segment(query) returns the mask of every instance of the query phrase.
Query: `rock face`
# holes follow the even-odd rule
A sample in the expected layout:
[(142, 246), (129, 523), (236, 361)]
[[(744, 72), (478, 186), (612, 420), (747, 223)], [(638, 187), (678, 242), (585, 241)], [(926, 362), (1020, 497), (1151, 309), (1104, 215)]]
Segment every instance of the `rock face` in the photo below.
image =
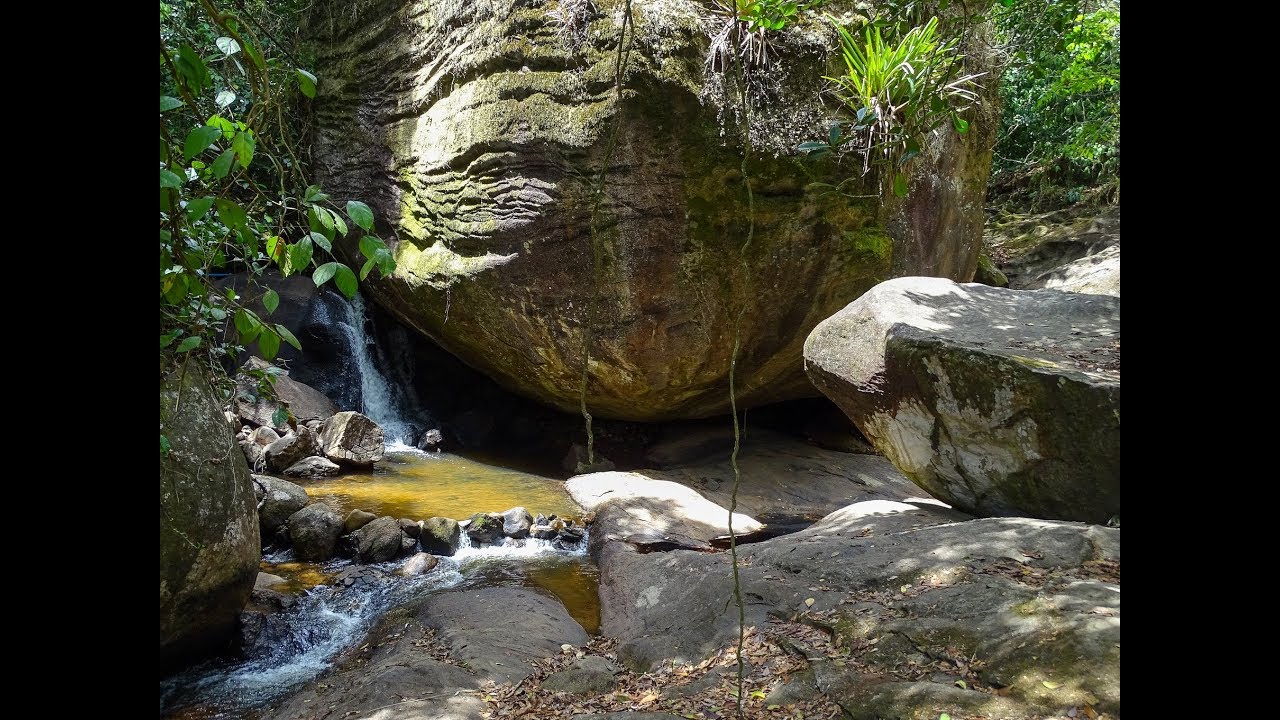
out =
[(238, 614), (248, 599), (257, 576), (260, 539), (254, 488), (247, 463), (225, 420), (221, 405), (197, 363), (190, 364), (162, 379), (160, 391), (160, 426), (172, 449), (160, 459), (160, 656), (162, 668), (175, 666), (225, 648), (234, 641)]
[(842, 408), (868, 439), (908, 477), (930, 493), (964, 511), (980, 515), (1025, 516), (1104, 523), (1120, 512), (1120, 453), (1119, 298), (1052, 291), (1014, 291), (931, 278), (899, 278), (880, 285), (818, 326), (806, 343), (805, 366), (815, 386)]
[(318, 478), (331, 477), (341, 474), (341, 467), (326, 458), (314, 456), (304, 459), (285, 469), (282, 474), (290, 477), (309, 478), (314, 479)]
[(288, 527), (291, 541), (298, 559), (304, 561), (323, 561), (332, 557), (335, 544), (343, 526), (343, 518), (328, 505), (322, 502), (316, 502), (295, 513), (288, 519)]
[(1002, 268), (1008, 273), (1008, 286), (1015, 289), (1055, 289), (1074, 292), (1120, 296), (1120, 209), (1117, 205), (1095, 216), (1089, 215), (1074, 217), (1065, 211), (1045, 214), (1003, 223), (996, 219), (996, 226), (987, 241), (1009, 257)]
[[(474, 3), (401, 0), (361, 0), (349, 13), (314, 24), (318, 71), (325, 79), (315, 102), (318, 125), (314, 150), (318, 181), (336, 197), (360, 197), (372, 204), (398, 264), (391, 278), (372, 277), (362, 287), (398, 318), (506, 387), (564, 410), (577, 412), (585, 342), (590, 328), (589, 410), (600, 417), (650, 421), (718, 415), (728, 410), (727, 380), (737, 311), (745, 307), (737, 375), (740, 404), (747, 406), (813, 394), (798, 362), (807, 330), (879, 281), (898, 275), (929, 272), (958, 279), (972, 278), (981, 234), (982, 206), (997, 118), (986, 103), (971, 111), (971, 133), (939, 133), (914, 164), (909, 198), (876, 197), (874, 172), (835, 194), (815, 182), (838, 183), (848, 171), (802, 159), (794, 147), (828, 133), (822, 76), (836, 71), (835, 30), (812, 12), (771, 37), (778, 59), (753, 84), (748, 130), (753, 150), (744, 170), (752, 190), (752, 215), (743, 176), (744, 130), (732, 85), (719, 70), (707, 70), (708, 40), (723, 25), (695, 4), (634, 0), (627, 41), (633, 44), (620, 103), (613, 79), (622, 3), (574, 3), (581, 13), (547, 0)], [(986, 47), (966, 47), (971, 72), (982, 72)], [(747, 267), (737, 260), (753, 217)], [(338, 244), (349, 260), (357, 255), (355, 235)]]
[[(927, 505), (874, 501), (845, 507), (802, 532), (740, 547), (741, 572), (748, 624), (767, 628), (770, 616), (806, 615), (834, 632), (854, 663), (811, 662), (818, 688), (856, 718), (937, 718), (943, 712), (1005, 717), (1061, 716), (1065, 707), (1092, 704), (1097, 712), (1119, 713), (1119, 529), (1022, 518), (989, 518), (949, 524)], [(600, 552), (602, 633), (620, 638), (619, 659), (634, 670), (649, 670), (669, 657), (697, 662), (737, 636), (737, 611), (728, 600), (732, 586), (728, 554), (679, 551), (644, 554), (615, 541)], [(999, 697), (957, 686), (958, 673), (971, 664), (983, 684), (1004, 689)]]
[(263, 453), (268, 468), (273, 471), (280, 472), (292, 466), (315, 452), (317, 448), (317, 438), (315, 432), (304, 425), (300, 425), (296, 433), (292, 431), (267, 446)]
[(374, 422), (360, 413), (352, 411), (345, 411), (336, 414), (324, 422), (319, 428), (319, 448), (328, 459), (341, 465), (367, 468), (382, 459), (384, 450), (384, 437), (382, 429)]
[[(690, 488), (675, 482), (651, 479), (641, 474), (615, 471), (576, 476), (566, 481), (565, 487), (575, 501), (587, 511), (596, 513), (596, 531), (591, 538), (593, 546), (615, 539), (645, 545), (668, 543), (682, 547), (710, 547), (707, 543), (714, 538), (727, 535), (729, 514), (726, 509), (706, 499)], [(754, 518), (734, 512), (733, 529), (737, 535), (761, 530), (764, 526)]]

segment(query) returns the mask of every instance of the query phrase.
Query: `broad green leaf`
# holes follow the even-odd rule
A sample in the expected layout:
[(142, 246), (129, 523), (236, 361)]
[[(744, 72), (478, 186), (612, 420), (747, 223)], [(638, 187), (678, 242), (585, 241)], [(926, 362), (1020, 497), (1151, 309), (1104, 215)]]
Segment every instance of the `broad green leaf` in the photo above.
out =
[(215, 198), (211, 197), (206, 197), (193, 200), (186, 207), (188, 222), (194, 223), (200, 220), (208, 211), (213, 205)]
[(230, 170), (234, 160), (235, 154), (233, 149), (226, 149), (214, 162), (212, 167), (215, 177), (220, 180), (226, 177)]
[(180, 328), (160, 336), (160, 348), (165, 348), (172, 344), (182, 332)]
[(372, 211), (367, 204), (356, 200), (349, 200), (346, 206), (347, 215), (360, 227), (364, 230), (371, 232), (373, 228), (374, 220), (374, 216)]
[(239, 333), (244, 334), (250, 332), (254, 326), (254, 322), (251, 318), (247, 311), (242, 308), (236, 311), (233, 317), (233, 321), (236, 328)]
[(180, 74), (187, 80), (188, 84), (197, 95), (211, 84), (211, 77), (205, 64), (196, 52), (188, 44), (183, 44), (180, 48), (175, 64)]
[(260, 69), (265, 70), (266, 68), (265, 62), (259, 50), (255, 44), (250, 43), (245, 50), (246, 54), (250, 57), (254, 64)]
[(750, 697), (754, 699), (763, 699), (766, 697), (766, 693), (761, 690), (755, 690), (750, 693)]
[(165, 112), (181, 106), (185, 104), (184, 102), (176, 98), (162, 95), (160, 98), (160, 112)]
[(218, 138), (221, 133), (219, 129), (207, 126), (202, 126), (191, 131), (186, 138), (184, 145), (184, 151), (185, 157), (189, 160), (207, 148)]
[(268, 289), (263, 296), (262, 302), (268, 313), (274, 313), (280, 302), (278, 293), (272, 289)]
[(374, 258), (370, 257), (363, 265), (359, 274), (359, 280), (364, 281), (375, 264)]
[(234, 137), (236, 130), (235, 124), (229, 120), (219, 115), (212, 115), (206, 122), (207, 126), (218, 128), (221, 132), (224, 139), (230, 140)]
[(280, 324), (276, 324), (274, 327), (282, 339), (298, 350), (302, 350), (300, 343), (297, 339), (287, 328)]
[(320, 231), (326, 235), (326, 237), (332, 238), (334, 229), (333, 217), (327, 209), (315, 206), (311, 206), (308, 212), (312, 230)]
[(267, 327), (262, 333), (258, 340), (259, 348), (263, 358), (269, 361), (273, 360), (276, 356), (278, 352), (280, 344), (280, 336)]
[(906, 175), (901, 173), (895, 175), (893, 186), (893, 192), (898, 197), (906, 197), (909, 191), (908, 181)]
[(202, 341), (202, 336), (190, 336), (185, 339), (178, 345), (177, 350), (179, 352), (188, 352), (194, 349), (200, 345)]
[(292, 272), (299, 272), (305, 269), (310, 263), (313, 253), (313, 247), (310, 238), (305, 238), (289, 247), (289, 258)]
[(386, 247), (381, 239), (372, 235), (364, 235), (359, 242), (359, 247), (361, 254), (367, 258), (372, 258), (378, 250)]
[(1049, 681), (1045, 680), (1047, 681), (1042, 681), (1042, 685), (1047, 688), (1051, 690), (1056, 689), (1062, 685), (1056, 682)]
[[(227, 315), (226, 311), (217, 307), (211, 307), (206, 312), (214, 319), (218, 321), (225, 320)], [(217, 266), (222, 263), (215, 262), (214, 265)]]
[(224, 36), (216, 39), (215, 44), (225, 55), (229, 57), (239, 52), (241, 48), (238, 42), (234, 38)]
[(282, 404), (275, 409), (272, 415), (271, 421), (273, 426), (278, 427), (282, 427), (287, 424), (289, 416), (289, 412)]
[(286, 244), (284, 240), (278, 236), (273, 235), (266, 238), (266, 253), (269, 258), (278, 264), (282, 264), (285, 260)]
[(327, 199), (328, 195), (322, 191), (318, 185), (311, 185), (306, 190), (304, 196), (305, 201), (309, 203), (314, 203), (321, 202)]
[(345, 237), (348, 232), (348, 228), (345, 222), (339, 214), (333, 211), (326, 209), (326, 212), (330, 214), (335, 228), (338, 233)]
[(177, 275), (166, 281), (166, 284), (162, 288), (165, 299), (171, 304), (177, 304), (184, 299), (187, 293), (187, 279), (186, 275)]
[(798, 150), (806, 152), (812, 152), (816, 150), (826, 150), (830, 148), (829, 144), (817, 141), (808, 141), (810, 142), (801, 143), (797, 148)]
[(953, 683), (957, 686), (963, 689), (968, 689), (967, 683), (963, 680), (958, 680)]
[(941, 713), (939, 717), (939, 720), (951, 720), (951, 716), (947, 713)]
[(389, 275), (396, 269), (396, 263), (389, 250), (380, 250), (375, 255), (374, 259), (378, 264), (381, 273), (385, 276)]
[(224, 198), (220, 198), (216, 200), (217, 211), (219, 218), (224, 225), (233, 230), (245, 227), (247, 219), (245, 211), (234, 201)]
[(298, 68), (296, 73), (300, 88), (303, 94), (309, 98), (314, 98), (316, 94), (317, 77), (308, 71)]
[(969, 129), (969, 122), (956, 116), (953, 116), (953, 124), (957, 132), (961, 134), (967, 133)]
[(357, 292), (358, 286), (358, 282), (355, 273), (346, 265), (338, 263), (335, 272), (334, 281), (340, 291), (349, 299), (354, 298)]
[(232, 148), (235, 152), (242, 167), (247, 168), (252, 160), (256, 145), (256, 141), (250, 131), (244, 131), (236, 134), (232, 142)]
[(168, 456), (171, 451), (171, 444), (168, 438), (164, 435), (160, 435), (159, 438), (160, 453), (162, 457)]
[(235, 101), (236, 97), (235, 93), (229, 90), (224, 90), (219, 92), (215, 98), (215, 104), (221, 108), (225, 108), (230, 105)]
[(330, 240), (322, 234), (318, 232), (311, 232), (310, 235), (311, 240), (317, 245), (322, 248), (327, 252), (332, 252), (332, 244)]
[(833, 146), (839, 144), (842, 131), (840, 124), (838, 122), (832, 124), (829, 131), (829, 144)]
[(182, 177), (171, 171), (166, 169), (160, 169), (160, 188), (180, 188), (183, 183)]
[(329, 262), (318, 267), (313, 274), (313, 281), (316, 286), (320, 286), (331, 279), (335, 275), (340, 264), (336, 262)]

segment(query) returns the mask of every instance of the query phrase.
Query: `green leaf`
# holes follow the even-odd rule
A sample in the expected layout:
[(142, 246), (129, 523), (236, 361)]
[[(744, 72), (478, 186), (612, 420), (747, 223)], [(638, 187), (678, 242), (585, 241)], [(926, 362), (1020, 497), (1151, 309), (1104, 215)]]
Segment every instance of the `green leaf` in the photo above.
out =
[(289, 411), (282, 405), (276, 407), (271, 419), (272, 425), (276, 427), (282, 427), (287, 424), (289, 417)]
[(238, 42), (232, 37), (218, 37), (215, 42), (216, 46), (228, 57), (240, 52), (241, 48)]
[(265, 61), (255, 44), (250, 43), (245, 50), (246, 53), (257, 67), (262, 70), (266, 69)]
[(177, 350), (179, 352), (188, 352), (194, 349), (200, 345), (202, 341), (202, 336), (190, 336), (185, 339), (178, 345)]
[(953, 116), (953, 124), (957, 132), (961, 134), (967, 133), (969, 129), (969, 122), (956, 116)]
[(360, 227), (366, 231), (372, 231), (374, 223), (374, 216), (372, 211), (368, 205), (360, 201), (354, 200), (349, 200), (346, 206), (347, 215)]
[(196, 52), (188, 44), (183, 44), (179, 49), (179, 53), (175, 64), (179, 72), (187, 81), (192, 90), (197, 94), (204, 90), (206, 86), (211, 86), (211, 77), (205, 64)]
[(235, 153), (233, 149), (227, 149), (219, 155), (219, 156), (213, 163), (212, 167), (215, 177), (220, 180), (226, 177), (230, 170), (234, 159)]
[(219, 108), (224, 108), (230, 105), (235, 101), (236, 97), (235, 93), (229, 90), (224, 90), (219, 92), (215, 98), (215, 103)]
[(300, 343), (297, 339), (287, 328), (277, 323), (274, 327), (281, 337), (285, 341), (298, 350), (302, 350)]
[(909, 191), (908, 181), (906, 175), (901, 173), (895, 175), (893, 187), (894, 194), (898, 197), (906, 197)]
[(327, 209), (312, 205), (308, 211), (311, 230), (321, 232), (328, 238), (332, 239), (334, 230), (333, 217)]
[(318, 232), (311, 232), (310, 235), (311, 240), (317, 245), (322, 248), (327, 252), (332, 252), (332, 244), (330, 240), (322, 234)]
[(224, 198), (220, 198), (216, 200), (217, 211), (219, 218), (224, 225), (231, 229), (235, 229), (244, 228), (247, 220), (246, 212), (234, 201)]
[(183, 179), (175, 173), (166, 169), (160, 169), (160, 179), (159, 183), (161, 188), (180, 188), (183, 183)]
[(359, 280), (364, 281), (375, 264), (374, 258), (370, 257), (363, 265), (359, 274)]
[(385, 243), (378, 237), (371, 235), (364, 235), (359, 242), (359, 247), (361, 254), (367, 258), (372, 258), (379, 249), (385, 249)]
[(325, 211), (330, 214), (335, 228), (338, 233), (345, 237), (348, 232), (348, 228), (345, 222), (338, 213), (326, 209)]
[(258, 340), (259, 349), (263, 358), (269, 361), (273, 360), (276, 356), (278, 352), (280, 344), (280, 336), (267, 327), (262, 333)]
[(160, 453), (161, 457), (165, 457), (169, 455), (171, 451), (171, 444), (169, 440), (165, 435), (161, 434), (159, 438)]
[(195, 223), (203, 217), (213, 205), (215, 198), (211, 197), (205, 197), (190, 201), (186, 207), (188, 222)]
[(171, 345), (174, 341), (183, 331), (180, 328), (160, 336), (160, 348), (162, 349)]
[(233, 138), (236, 131), (235, 124), (229, 120), (219, 115), (213, 115), (204, 123), (208, 126), (218, 128), (221, 132), (224, 139), (229, 140)]
[(953, 683), (957, 686), (963, 689), (968, 689), (967, 683), (963, 680), (958, 680)]
[(299, 272), (305, 269), (310, 263), (313, 253), (313, 246), (309, 236), (289, 247), (289, 260), (293, 272)]
[(307, 98), (314, 98), (316, 94), (317, 77), (308, 71), (298, 68), (296, 74), (301, 91)]
[(221, 132), (218, 128), (210, 127), (206, 125), (198, 128), (190, 132), (186, 138), (184, 145), (184, 151), (185, 157), (189, 160), (207, 148), (220, 136)]
[(357, 292), (358, 286), (358, 282), (355, 273), (345, 264), (337, 263), (337, 267), (335, 270), (334, 281), (340, 291), (349, 299), (354, 298)]
[(262, 300), (264, 306), (269, 314), (274, 312), (277, 308), (280, 301), (278, 293), (272, 289), (268, 289), (264, 294)]
[(842, 130), (840, 124), (837, 122), (831, 125), (829, 132), (829, 145), (838, 145), (841, 138)]
[(283, 264), (285, 259), (286, 245), (285, 241), (278, 236), (273, 235), (266, 238), (266, 253), (269, 259), (278, 264)]
[(256, 142), (250, 130), (236, 134), (232, 142), (232, 148), (237, 156), (242, 167), (247, 168), (253, 158)]
[(756, 699), (763, 699), (766, 697), (766, 693), (761, 690), (755, 690), (750, 693), (750, 697)]
[(250, 332), (254, 325), (253, 321), (245, 310), (242, 308), (236, 311), (233, 317), (233, 322), (238, 332), (243, 334)]
[(160, 112), (165, 112), (184, 105), (184, 102), (176, 98), (162, 95), (160, 98)]
[(947, 713), (941, 713), (939, 717), (939, 720), (951, 720), (951, 716)]
[(1051, 690), (1056, 689), (1062, 685), (1056, 682), (1049, 681), (1045, 680), (1047, 681), (1042, 681), (1042, 685), (1047, 688)]
[(317, 287), (322, 285), (333, 277), (336, 273), (340, 263), (334, 262), (329, 262), (318, 267), (313, 274), (312, 278), (314, 283)]
[(321, 202), (327, 199), (328, 195), (322, 191), (318, 185), (311, 185), (306, 190), (304, 194), (305, 201), (309, 203), (316, 203)]

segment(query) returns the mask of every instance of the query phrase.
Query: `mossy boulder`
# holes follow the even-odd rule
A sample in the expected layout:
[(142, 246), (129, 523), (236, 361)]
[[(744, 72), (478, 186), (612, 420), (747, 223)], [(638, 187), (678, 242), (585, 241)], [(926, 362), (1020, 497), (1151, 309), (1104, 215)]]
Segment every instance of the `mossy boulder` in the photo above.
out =
[(811, 334), (805, 347), (805, 365), (813, 384), (838, 405), (874, 445), (917, 485), (961, 510), (977, 515), (1020, 516), (1104, 523), (1120, 513), (1120, 299), (1047, 290), (1015, 291), (939, 279), (908, 277), (885, 282), (819, 325)]
[[(336, 198), (360, 198), (376, 209), (378, 235), (388, 241), (398, 265), (391, 277), (371, 276), (362, 287), (393, 315), (511, 390), (566, 410), (577, 411), (588, 348), (587, 406), (597, 416), (637, 420), (703, 417), (728, 412), (727, 382), (737, 326), (741, 329), (736, 376), (739, 405), (748, 406), (814, 394), (799, 363), (805, 336), (814, 325), (882, 280), (907, 273), (970, 279), (976, 269), (985, 187), (996, 120), (989, 102), (969, 111), (970, 133), (938, 132), (910, 168), (910, 195), (896, 199), (875, 170), (863, 176), (859, 160), (810, 162), (794, 150), (801, 142), (826, 136), (829, 123), (823, 76), (839, 72), (838, 40), (832, 27), (813, 12), (771, 36), (773, 62), (750, 69), (745, 107), (733, 79), (706, 63), (717, 20), (697, 3), (644, 0), (565, 4), (554, 0), (473, 2), (459, 0), (361, 0), (347, 13), (326, 13), (308, 31), (317, 42), (316, 167), (319, 182)], [(620, 97), (615, 88), (615, 60), (626, 6), (628, 57)], [(977, 32), (970, 34), (970, 72), (987, 70), (988, 49)], [(363, 264), (354, 232), (336, 250), (357, 267)], [(853, 5), (837, 0), (829, 8), (838, 14)]]
[(254, 487), (247, 463), (223, 415), (222, 405), (211, 387), (209, 377), (196, 362), (162, 378), (160, 392), (160, 432), (169, 442), (170, 450), (160, 458), (160, 655), (162, 668), (173, 667), (225, 649), (235, 642), (237, 618), (248, 600), (257, 575), (260, 538)]

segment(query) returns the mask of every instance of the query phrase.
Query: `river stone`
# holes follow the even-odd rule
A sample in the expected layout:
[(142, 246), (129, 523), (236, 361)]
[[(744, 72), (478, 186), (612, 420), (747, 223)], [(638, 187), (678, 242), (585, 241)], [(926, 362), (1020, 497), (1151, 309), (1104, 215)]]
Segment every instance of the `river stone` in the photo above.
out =
[(272, 428), (268, 426), (263, 426), (257, 428), (250, 433), (249, 440), (254, 443), (265, 448), (280, 439), (280, 435)]
[(605, 658), (597, 656), (586, 656), (576, 661), (567, 669), (551, 674), (542, 681), (541, 686), (543, 690), (586, 695), (606, 693), (614, 689), (617, 684), (614, 674), (616, 670)]
[(419, 522), (404, 518), (400, 518), (398, 521), (401, 531), (411, 538), (419, 538), (421, 533), (422, 528)]
[(402, 531), (400, 548), (397, 557), (407, 557), (415, 554), (418, 550), (419, 544), (417, 539), (406, 534)]
[(309, 498), (305, 490), (300, 486), (286, 480), (266, 475), (254, 474), (252, 478), (255, 484), (261, 491), (258, 508), (258, 518), (262, 538), (264, 542), (272, 538), (276, 530), (286, 523), (291, 515), (306, 506)]
[(381, 563), (395, 558), (401, 552), (401, 539), (404, 537), (395, 518), (384, 516), (371, 521), (353, 533), (356, 543), (357, 561), (361, 563)]
[(316, 502), (294, 513), (287, 521), (290, 537), (298, 560), (320, 562), (332, 558), (337, 538), (342, 531), (343, 518), (326, 503)]
[(496, 513), (476, 513), (471, 517), (465, 530), (474, 544), (491, 544), (500, 540), (503, 536), (503, 529), (505, 522), (503, 515)]
[(319, 439), (320, 449), (327, 458), (342, 465), (357, 467), (370, 467), (376, 462), (382, 459), (384, 450), (384, 440), (382, 428), (365, 416), (352, 410), (336, 413), (320, 426)]
[[(728, 533), (728, 510), (700, 495), (696, 491), (678, 483), (662, 480), (654, 480), (639, 474), (615, 471), (576, 476), (566, 481), (565, 487), (575, 501), (587, 511), (596, 513), (595, 531), (592, 535), (592, 543), (597, 546), (610, 539), (624, 539), (632, 536), (680, 538), (685, 537), (704, 542)], [(758, 531), (764, 527), (762, 523), (744, 514), (734, 512), (734, 531), (739, 534)], [(553, 522), (551, 527), (560, 530)]]
[(304, 459), (282, 471), (285, 476), (314, 479), (337, 476), (341, 473), (341, 467), (323, 457), (313, 456)]
[(435, 555), (450, 556), (454, 555), (459, 544), (461, 531), (458, 522), (450, 518), (432, 517), (422, 522), (422, 532), (419, 539), (424, 551)]
[[(965, 113), (972, 129), (962, 137), (948, 128), (929, 134), (922, 153), (905, 168), (911, 192), (899, 199), (876, 170), (860, 177), (834, 164), (815, 164), (794, 151), (799, 143), (828, 135), (830, 112), (823, 89), (838, 36), (819, 17), (769, 36), (778, 61), (751, 88), (749, 177), (755, 213), (748, 213), (740, 100), (720, 71), (706, 71), (708, 40), (724, 25), (697, 3), (633, 0), (628, 32), (638, 51), (630, 54), (622, 101), (612, 86), (623, 5), (608, 5), (582, 16), (580, 33), (570, 42), (547, 1), (496, 0), (483, 3), (364, 0), (312, 27), (320, 86), (314, 151), (317, 181), (336, 197), (361, 197), (372, 206), (398, 265), (390, 276), (376, 274), (360, 286), (392, 314), (509, 389), (575, 414), (580, 410), (584, 339), (591, 338), (586, 404), (594, 416), (649, 421), (727, 414), (727, 385), (738, 311), (744, 312), (736, 372), (739, 408), (814, 394), (799, 363), (806, 331), (883, 278), (923, 272), (967, 280), (975, 270), (991, 151), (998, 125), (995, 82), (981, 82), (981, 100)], [(988, 32), (966, 33), (966, 73), (989, 70)], [(363, 262), (356, 232), (336, 242), (334, 251), (351, 262)], [(751, 251), (739, 262), (751, 217)], [(601, 196), (595, 201), (600, 169), (608, 161)], [(843, 193), (828, 189), (844, 179)]]
[(236, 621), (253, 588), (258, 569), (260, 534), (255, 508), (255, 490), (248, 467), (222, 415), (222, 407), (200, 363), (188, 362), (184, 368), (162, 376), (160, 390), (160, 433), (170, 444), (169, 452), (161, 456), (159, 482), (160, 508), (160, 664), (165, 671), (229, 648), (236, 640)]
[(449, 646), (452, 656), (467, 663), (474, 671), (515, 683), (529, 675), (532, 669), (523, 659), (534, 657), (551, 657), (559, 654), (561, 645), (584, 646), (590, 638), (580, 625), (574, 621), (556, 598), (529, 589), (513, 587), (490, 587), (477, 590), (465, 590), (433, 594), (423, 604), (420, 617), (426, 625), (436, 629), (440, 640)]
[(407, 560), (401, 566), (399, 570), (400, 574), (408, 576), (425, 574), (435, 568), (438, 563), (438, 559), (432, 555), (424, 552), (420, 552), (415, 554)]
[(562, 469), (569, 473), (580, 474), (595, 472), (611, 471), (615, 469), (616, 465), (597, 451), (593, 452), (594, 462), (588, 462), (586, 447), (577, 443), (573, 443), (562, 460), (561, 465)]
[(932, 278), (902, 278), (885, 282), (819, 325), (808, 338), (805, 364), (815, 386), (840, 406), (859, 428), (911, 481), (958, 509), (979, 515), (1024, 516), (1104, 523), (1120, 513), (1120, 299), (1054, 291), (1015, 291)]
[(533, 518), (523, 506), (516, 506), (503, 513), (503, 534), (510, 538), (521, 539), (529, 536)]
[(374, 514), (360, 509), (353, 509), (346, 515), (343, 525), (343, 533), (351, 533), (363, 527), (378, 517)]
[(310, 429), (304, 426), (300, 426), (296, 432), (291, 431), (265, 448), (263, 455), (270, 470), (277, 472), (282, 471), (316, 452), (318, 444), (316, 434)]

